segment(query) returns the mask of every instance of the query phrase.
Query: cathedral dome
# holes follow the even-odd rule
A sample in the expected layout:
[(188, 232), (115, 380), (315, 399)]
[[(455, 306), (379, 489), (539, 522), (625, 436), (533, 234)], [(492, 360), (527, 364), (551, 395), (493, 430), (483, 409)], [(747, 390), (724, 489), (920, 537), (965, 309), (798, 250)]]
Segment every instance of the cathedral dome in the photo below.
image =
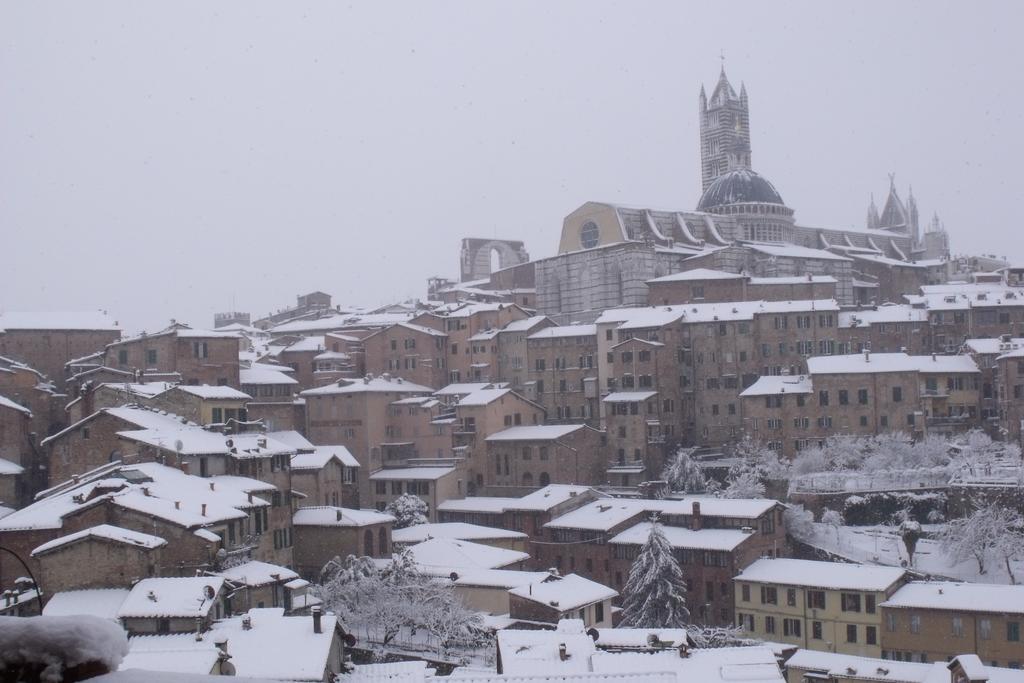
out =
[(697, 211), (705, 211), (727, 205), (745, 203), (760, 203), (784, 205), (782, 198), (774, 187), (769, 181), (750, 169), (736, 169), (721, 175), (710, 184), (701, 197), (697, 207)]

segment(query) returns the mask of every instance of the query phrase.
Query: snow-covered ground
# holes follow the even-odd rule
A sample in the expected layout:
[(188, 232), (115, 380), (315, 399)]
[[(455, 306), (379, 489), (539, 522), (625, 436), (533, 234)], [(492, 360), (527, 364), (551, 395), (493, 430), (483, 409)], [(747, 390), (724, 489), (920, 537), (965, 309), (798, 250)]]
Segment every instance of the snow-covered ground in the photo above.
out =
[[(839, 526), (838, 543), (835, 527), (820, 523), (814, 523), (814, 539), (809, 541), (814, 546), (856, 562), (901, 566), (907, 561), (907, 553), (903, 542), (893, 526)], [(954, 563), (943, 553), (938, 541), (922, 538), (918, 542), (911, 569), (938, 577), (975, 582), (1009, 584), (1011, 580), (1004, 565), (996, 563), (980, 575), (975, 561)], [(1017, 560), (1014, 564), (1014, 573), (1019, 577), (1024, 575), (1024, 561)], [(933, 533), (941, 529), (941, 525), (922, 525), (924, 533)]]

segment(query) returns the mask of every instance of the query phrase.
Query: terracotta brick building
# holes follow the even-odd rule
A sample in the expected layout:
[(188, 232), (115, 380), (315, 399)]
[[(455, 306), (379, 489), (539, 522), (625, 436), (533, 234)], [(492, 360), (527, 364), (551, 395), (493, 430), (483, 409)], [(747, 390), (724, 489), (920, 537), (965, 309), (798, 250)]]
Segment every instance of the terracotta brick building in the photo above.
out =
[(193, 329), (176, 322), (161, 332), (124, 339), (107, 345), (104, 352), (103, 365), (112, 368), (150, 373), (154, 371), (180, 374), (183, 383), (192, 384), (224, 385), (239, 388), (239, 355), (241, 339), (236, 333)]
[(362, 340), (366, 371), (375, 374), (388, 373), (400, 376), (409, 381), (436, 389), (448, 384), (448, 334), (428, 326), (402, 322), (371, 333)]
[(596, 357), (597, 353), (596, 325), (571, 325), (567, 326), (550, 326), (533, 333), (526, 340), (526, 364), (517, 375), (523, 379), (525, 395), (543, 406), (549, 423), (583, 422), (595, 427), (600, 424), (600, 391)]
[(490, 435), (485, 440), (488, 465), (485, 469), (484, 481), (488, 491), (522, 489), (529, 491), (552, 484), (600, 485), (606, 482), (607, 458), (603, 433), (591, 427), (581, 425), (546, 425), (514, 426)]
[(330, 507), (302, 507), (294, 514), (295, 543), (294, 552), (294, 568), (305, 578), (316, 580), (324, 566), (336, 556), (343, 560), (349, 555), (383, 558), (390, 557), (391, 549), (391, 531), (394, 521), (393, 517), (378, 512)]
[(120, 338), (121, 334), (118, 324), (103, 312), (66, 312), (60, 313), (30, 312), (7, 312), (0, 315), (0, 355), (22, 362), (36, 369), (59, 387), (63, 386), (65, 364), (74, 359), (94, 353)]

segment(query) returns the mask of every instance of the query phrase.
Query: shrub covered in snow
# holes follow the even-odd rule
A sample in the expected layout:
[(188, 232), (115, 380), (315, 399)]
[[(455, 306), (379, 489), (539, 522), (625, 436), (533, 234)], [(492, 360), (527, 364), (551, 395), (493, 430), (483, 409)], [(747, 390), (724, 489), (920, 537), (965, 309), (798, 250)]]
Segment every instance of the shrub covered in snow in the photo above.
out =
[(843, 514), (847, 524), (854, 526), (885, 524), (901, 521), (901, 512), (906, 511), (910, 519), (925, 520), (935, 516), (931, 513), (943, 514), (947, 503), (947, 494), (938, 492), (918, 493), (901, 491), (897, 492), (884, 492), (850, 496), (844, 501)]
[(70, 681), (79, 680), (116, 670), (128, 650), (127, 636), (123, 629), (112, 621), (90, 616), (59, 617), (39, 616), (35, 617), (0, 617), (0, 670), (12, 680)]
[(941, 539), (943, 550), (953, 560), (957, 562), (973, 559), (977, 563), (979, 574), (986, 574), (994, 563), (1003, 564), (1012, 583), (1017, 583), (1013, 569), (1014, 561), (1024, 559), (1024, 517), (1017, 511), (994, 503), (980, 507), (968, 517), (949, 521)]
[(703, 472), (699, 465), (692, 457), (697, 448), (680, 448), (673, 459), (664, 470), (661, 478), (667, 482), (672, 491), (687, 493), (704, 493), (707, 489), (707, 482)]
[(400, 529), (428, 523), (427, 513), (428, 509), (426, 503), (417, 496), (407, 493), (402, 494), (387, 505), (385, 511), (396, 518), (394, 528)]

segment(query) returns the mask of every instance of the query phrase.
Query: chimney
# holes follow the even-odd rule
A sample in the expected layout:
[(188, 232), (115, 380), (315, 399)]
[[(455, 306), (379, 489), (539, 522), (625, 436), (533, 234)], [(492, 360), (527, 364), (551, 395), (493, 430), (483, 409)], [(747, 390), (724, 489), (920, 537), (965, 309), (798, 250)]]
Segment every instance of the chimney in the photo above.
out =
[(313, 627), (314, 633), (318, 634), (322, 633), (321, 612), (321, 606), (313, 606), (311, 610), (313, 622)]
[(341, 510), (342, 509), (336, 509), (336, 521), (341, 522), (343, 518), (343, 514)]
[(680, 644), (678, 649), (679, 657), (684, 659), (690, 657), (689, 647), (685, 641)]
[(180, 510), (180, 501), (174, 501), (175, 508), (176, 510)]
[(932, 360), (933, 362), (937, 362), (937, 357), (935, 352), (933, 352), (932, 355)]
[(209, 487), (211, 491), (215, 491), (215, 482), (211, 481), (209, 484)]
[(702, 522), (701, 507), (699, 501), (693, 501), (692, 508), (691, 527), (693, 531), (698, 531), (702, 529)]
[(248, 494), (248, 503), (251, 504), (253, 503), (253, 495), (250, 491)]
[(252, 629), (251, 617), (249, 615), (245, 615), (242, 619), (242, 628), (247, 631)]
[(179, 461), (179, 467), (181, 471), (185, 474), (189, 474), (190, 472), (189, 463), (186, 461)]
[(207, 508), (207, 504), (206, 503), (202, 503), (201, 508), (201, 515), (205, 517), (206, 515)]
[(202, 633), (203, 621), (202, 617), (196, 617), (196, 628), (195, 639), (197, 642), (201, 642), (203, 638)]
[(566, 661), (569, 659), (569, 655), (567, 652), (567, 647), (565, 643), (559, 643), (559, 657), (561, 661)]
[(870, 362), (870, 350), (866, 348), (864, 350), (864, 356), (865, 362)]

